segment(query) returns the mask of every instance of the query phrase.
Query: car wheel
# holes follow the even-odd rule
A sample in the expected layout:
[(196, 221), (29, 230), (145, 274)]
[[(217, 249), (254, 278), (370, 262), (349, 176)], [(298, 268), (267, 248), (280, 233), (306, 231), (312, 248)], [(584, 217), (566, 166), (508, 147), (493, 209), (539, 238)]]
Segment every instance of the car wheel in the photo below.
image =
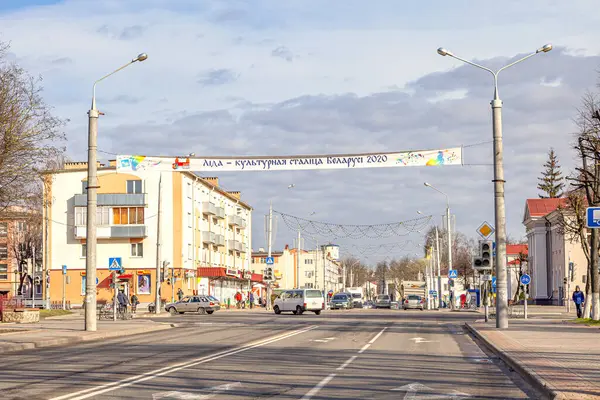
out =
[(281, 311), (279, 307), (277, 306), (275, 306), (274, 309), (275, 314), (279, 315), (280, 313), (281, 315)]
[(298, 315), (302, 315), (304, 311), (302, 309), (300, 306), (297, 306), (296, 310), (296, 314)]
[(169, 310), (168, 310), (171, 315), (173, 315), (177, 314), (177, 310), (173, 307), (170, 307)]
[(206, 313), (206, 312), (205, 308), (201, 307), (199, 307), (197, 311), (199, 315), (200, 313), (201, 315)]
[(214, 310), (206, 310), (206, 313), (210, 315), (214, 313)]
[(316, 310), (318, 311), (314, 311), (314, 312), (316, 315), (320, 315), (321, 311), (322, 310)]

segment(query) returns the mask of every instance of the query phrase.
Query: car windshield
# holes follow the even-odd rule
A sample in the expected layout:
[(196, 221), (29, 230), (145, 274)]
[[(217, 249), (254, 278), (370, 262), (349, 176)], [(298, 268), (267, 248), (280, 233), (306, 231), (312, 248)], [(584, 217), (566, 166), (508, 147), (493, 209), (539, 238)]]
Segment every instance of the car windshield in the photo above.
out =
[(408, 298), (408, 300), (421, 300), (421, 297), (417, 295), (409, 295)]
[(361, 294), (357, 293), (353, 293), (352, 296), (354, 298), (360, 298), (362, 297)]
[(219, 301), (216, 297), (212, 296), (207, 296), (209, 300), (217, 302)]
[(306, 298), (317, 298), (322, 297), (322, 295), (320, 291), (318, 290), (306, 290)]
[(344, 295), (335, 295), (333, 298), (333, 300), (345, 300), (348, 298)]
[(382, 301), (386, 301), (390, 299), (389, 295), (379, 295), (377, 298), (377, 300)]

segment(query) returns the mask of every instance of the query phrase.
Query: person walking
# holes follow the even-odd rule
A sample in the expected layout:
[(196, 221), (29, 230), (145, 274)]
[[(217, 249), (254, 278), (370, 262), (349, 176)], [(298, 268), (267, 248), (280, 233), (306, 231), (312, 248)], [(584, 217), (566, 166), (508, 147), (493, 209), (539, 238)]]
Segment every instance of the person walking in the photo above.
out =
[(250, 309), (253, 309), (254, 301), (254, 296), (253, 292), (250, 292), (249, 295), (249, 305)]
[(181, 298), (182, 300), (184, 294), (181, 288), (179, 288), (177, 292), (178, 300), (181, 301)]
[(130, 304), (129, 300), (126, 295), (125, 295), (123, 290), (120, 290), (117, 296), (117, 300), (122, 313), (126, 315), (127, 310), (127, 306)]
[(137, 295), (133, 294), (131, 297), (131, 299), (132, 313), (136, 313), (137, 305), (140, 303), (138, 299)]
[(585, 298), (583, 292), (581, 292), (580, 287), (577, 285), (574, 292), (573, 293), (572, 298), (575, 303), (576, 307), (577, 316), (578, 318), (582, 318), (583, 312), (582, 308), (584, 303)]

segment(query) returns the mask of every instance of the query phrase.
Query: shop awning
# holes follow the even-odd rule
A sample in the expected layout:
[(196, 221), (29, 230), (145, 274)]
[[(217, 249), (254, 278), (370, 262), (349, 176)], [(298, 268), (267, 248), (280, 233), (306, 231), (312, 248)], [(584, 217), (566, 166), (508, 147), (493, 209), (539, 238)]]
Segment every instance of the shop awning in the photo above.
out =
[(197, 270), (197, 277), (219, 278), (240, 279), (237, 277), (227, 273), (226, 268), (218, 267), (198, 267)]
[(251, 277), (251, 281), (256, 282), (262, 282), (263, 280), (263, 274), (252, 273)]

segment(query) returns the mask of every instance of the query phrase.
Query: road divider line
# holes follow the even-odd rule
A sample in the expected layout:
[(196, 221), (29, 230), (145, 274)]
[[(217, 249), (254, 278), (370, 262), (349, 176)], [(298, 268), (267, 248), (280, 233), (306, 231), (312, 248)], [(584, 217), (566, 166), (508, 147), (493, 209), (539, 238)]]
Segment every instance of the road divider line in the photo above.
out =
[(303, 396), (301, 400), (308, 400), (312, 398), (314, 396), (336, 376), (336, 374), (332, 373), (319, 382), (316, 386)]
[(358, 356), (355, 355), (355, 356), (350, 357), (346, 362), (336, 369), (337, 370), (342, 370), (355, 360)]
[(368, 349), (371, 345), (372, 344), (368, 343), (364, 345), (358, 352), (358, 354), (361, 354)]
[(238, 347), (195, 359), (165, 367), (152, 371), (87, 389), (52, 398), (49, 400), (81, 400), (142, 382), (174, 372), (236, 354), (269, 344), (316, 329), (319, 326), (311, 326), (306, 328), (287, 332), (279, 335), (246, 344)]
[(384, 327), (377, 335), (368, 342), (369, 344), (373, 344), (387, 329), (387, 327)]

